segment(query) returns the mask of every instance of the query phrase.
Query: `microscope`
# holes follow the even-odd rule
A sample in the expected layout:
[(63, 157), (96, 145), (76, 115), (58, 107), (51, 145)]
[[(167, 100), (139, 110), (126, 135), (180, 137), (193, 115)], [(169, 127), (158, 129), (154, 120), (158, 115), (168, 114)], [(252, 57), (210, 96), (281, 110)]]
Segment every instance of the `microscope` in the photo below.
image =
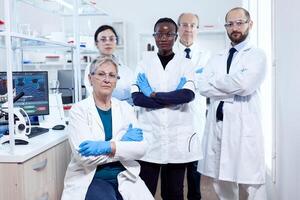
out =
[[(27, 113), (26, 113), (24, 109), (18, 107), (14, 107), (16, 108), (13, 108), (14, 118), (14, 136), (15, 144), (28, 144), (28, 135), (30, 134), (31, 130), (31, 125), (30, 120)], [(5, 120), (8, 120), (8, 112), (7, 103), (4, 103), (0, 109), (0, 119), (5, 116)], [(8, 143), (10, 138), (9, 135), (3, 135), (0, 139), (0, 144)], [(20, 94), (15, 97), (13, 101), (15, 102), (24, 95), (24, 92), (21, 92)]]

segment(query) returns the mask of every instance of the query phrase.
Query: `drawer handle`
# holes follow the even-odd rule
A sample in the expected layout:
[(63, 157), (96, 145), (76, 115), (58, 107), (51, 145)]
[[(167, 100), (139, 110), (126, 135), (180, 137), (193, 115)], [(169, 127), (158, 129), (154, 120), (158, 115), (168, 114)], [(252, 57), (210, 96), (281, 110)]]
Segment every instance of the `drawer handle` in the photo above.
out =
[(45, 193), (40, 197), (36, 200), (48, 200), (49, 198), (49, 194), (47, 193), (49, 192)]
[(47, 159), (45, 159), (45, 160), (39, 163), (37, 163), (33, 165), (32, 164), (32, 169), (36, 171), (40, 171), (44, 169), (47, 165)]

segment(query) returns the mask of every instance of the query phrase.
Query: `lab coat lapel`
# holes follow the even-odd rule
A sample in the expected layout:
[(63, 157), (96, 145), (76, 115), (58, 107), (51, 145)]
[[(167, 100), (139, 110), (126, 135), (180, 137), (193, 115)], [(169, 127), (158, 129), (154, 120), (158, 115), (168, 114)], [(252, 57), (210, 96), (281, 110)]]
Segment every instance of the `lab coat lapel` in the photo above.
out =
[(240, 50), (233, 59), (231, 65), (229, 74), (231, 71), (232, 73), (235, 72), (235, 71), (241, 69), (239, 68), (244, 66), (240, 66), (238, 63), (242, 60), (240, 59), (245, 52), (249, 51), (252, 47), (252, 45), (246, 44), (248, 45), (244, 45), (246, 46)]
[(87, 98), (89, 98), (89, 111), (92, 116), (93, 121), (97, 122), (96, 123), (103, 131), (104, 133), (104, 127), (98, 112), (96, 106), (93, 96), (94, 95), (91, 95)]
[[(120, 124), (121, 119), (122, 121), (121, 117), (119, 104), (117, 102), (113, 97), (111, 101), (112, 103), (111, 107), (112, 109), (112, 133), (114, 137), (117, 133), (116, 131), (120, 130), (120, 127), (117, 127), (118, 124)], [(125, 120), (124, 118), (123, 120)]]

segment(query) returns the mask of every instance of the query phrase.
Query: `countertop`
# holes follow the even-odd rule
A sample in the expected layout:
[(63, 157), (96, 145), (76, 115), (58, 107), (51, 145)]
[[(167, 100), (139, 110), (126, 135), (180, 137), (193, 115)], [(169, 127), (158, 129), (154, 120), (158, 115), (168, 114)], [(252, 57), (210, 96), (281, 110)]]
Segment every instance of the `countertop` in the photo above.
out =
[(26, 145), (15, 145), (14, 151), (13, 154), (10, 150), (10, 146), (11, 145), (7, 144), (0, 145), (0, 163), (22, 163), (31, 158), (45, 151), (66, 140), (67, 140), (67, 134), (65, 130), (54, 130), (50, 129), (49, 132), (33, 137), (29, 139), (29, 143)]

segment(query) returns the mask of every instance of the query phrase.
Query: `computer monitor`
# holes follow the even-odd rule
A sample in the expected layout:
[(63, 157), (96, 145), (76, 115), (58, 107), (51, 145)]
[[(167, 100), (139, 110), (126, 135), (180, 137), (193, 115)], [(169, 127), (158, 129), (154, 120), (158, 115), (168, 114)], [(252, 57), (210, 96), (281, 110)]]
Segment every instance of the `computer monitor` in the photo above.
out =
[[(13, 86), (14, 94), (17, 95), (24, 91), (24, 95), (18, 100), (14, 103), (14, 107), (20, 107), (24, 109), (27, 113), (30, 116), (49, 115), (49, 101), (48, 78), (48, 71), (23, 71), (21, 72), (12, 72), (13, 80)], [(0, 106), (7, 101), (7, 76), (6, 72), (0, 72)]]
[[(59, 88), (59, 92), (62, 93), (62, 100), (63, 104), (68, 104), (73, 103), (75, 94), (74, 87), (75, 89), (74, 72), (73, 70), (69, 70), (63, 69), (65, 70), (58, 70), (58, 74)], [(85, 70), (81, 70), (81, 82), (82, 94), (82, 98), (85, 98), (85, 91), (84, 82)]]

